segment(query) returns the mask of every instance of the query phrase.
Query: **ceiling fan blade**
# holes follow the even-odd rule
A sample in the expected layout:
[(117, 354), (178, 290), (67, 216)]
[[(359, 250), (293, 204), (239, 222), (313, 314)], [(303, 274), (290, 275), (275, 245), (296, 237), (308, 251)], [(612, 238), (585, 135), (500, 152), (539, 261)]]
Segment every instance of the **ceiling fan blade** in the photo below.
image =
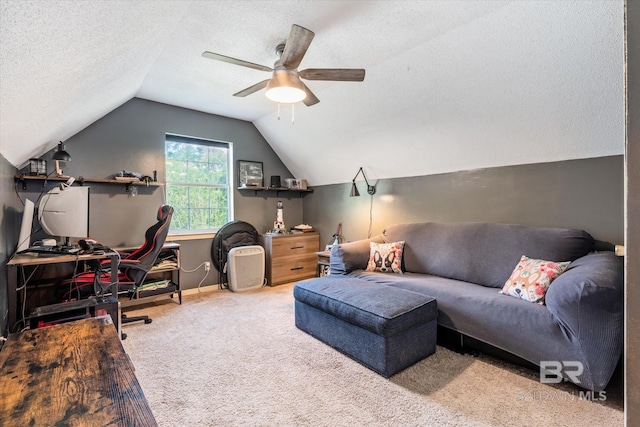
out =
[(289, 36), (286, 42), (284, 50), (281, 57), (281, 61), (283, 66), (288, 69), (296, 69), (300, 63), (306, 52), (315, 34), (311, 31), (303, 27), (293, 24)]
[(267, 79), (260, 82), (240, 91), (234, 94), (233, 96), (242, 97), (244, 97), (260, 90), (266, 87), (270, 79)]
[(346, 81), (363, 81), (365, 76), (365, 69), (306, 69), (299, 72), (299, 76), (305, 79), (312, 80)]
[(303, 82), (303, 84), (304, 90), (306, 94), (306, 96), (304, 100), (303, 101), (306, 106), (311, 106), (316, 104), (320, 102), (319, 100)]
[(203, 57), (220, 61), (225, 62), (232, 64), (246, 67), (262, 71), (266, 71), (270, 72), (274, 70), (270, 67), (265, 66), (238, 59), (215, 53), (207, 51), (201, 53)]

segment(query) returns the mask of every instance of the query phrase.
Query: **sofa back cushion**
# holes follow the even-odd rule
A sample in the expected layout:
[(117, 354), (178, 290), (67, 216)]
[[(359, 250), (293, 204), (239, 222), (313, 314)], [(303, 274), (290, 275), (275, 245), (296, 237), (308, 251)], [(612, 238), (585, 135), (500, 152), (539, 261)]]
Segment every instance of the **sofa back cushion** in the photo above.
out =
[(387, 227), (384, 232), (385, 242), (405, 241), (404, 258), (404, 269), (408, 272), (430, 274), (469, 282), (496, 288), (502, 288), (522, 256), (553, 261), (572, 261), (592, 251), (594, 243), (593, 237), (584, 231), (572, 229), (546, 228), (507, 224), (489, 223), (429, 223), (394, 224)]

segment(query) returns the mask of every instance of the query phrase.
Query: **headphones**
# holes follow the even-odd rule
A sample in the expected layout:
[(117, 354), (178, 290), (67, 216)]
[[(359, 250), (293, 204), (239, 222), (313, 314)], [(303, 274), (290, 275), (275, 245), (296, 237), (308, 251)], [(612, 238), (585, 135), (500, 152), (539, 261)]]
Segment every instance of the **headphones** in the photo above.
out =
[(82, 250), (86, 253), (91, 253), (95, 250), (104, 250), (104, 247), (95, 240), (93, 239), (82, 239), (78, 241), (78, 243)]

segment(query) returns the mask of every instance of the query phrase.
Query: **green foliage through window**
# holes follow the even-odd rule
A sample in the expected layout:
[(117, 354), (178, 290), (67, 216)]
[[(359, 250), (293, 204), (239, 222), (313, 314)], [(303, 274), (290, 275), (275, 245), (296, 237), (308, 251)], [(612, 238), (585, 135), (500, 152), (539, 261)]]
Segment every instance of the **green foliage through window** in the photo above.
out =
[(173, 234), (181, 234), (205, 232), (213, 232), (231, 220), (230, 198), (231, 166), (231, 152), (229, 144), (225, 143), (171, 135), (167, 135), (165, 145), (166, 179), (167, 203), (174, 207), (174, 213), (169, 231)]

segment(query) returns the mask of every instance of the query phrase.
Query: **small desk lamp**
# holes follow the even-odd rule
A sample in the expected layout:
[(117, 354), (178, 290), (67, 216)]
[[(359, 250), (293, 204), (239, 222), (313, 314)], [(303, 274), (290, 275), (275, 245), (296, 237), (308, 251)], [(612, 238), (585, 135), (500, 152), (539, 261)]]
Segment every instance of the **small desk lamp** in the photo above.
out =
[(376, 190), (375, 186), (373, 186), (369, 184), (365, 174), (362, 167), (360, 167), (360, 168), (356, 175), (353, 179), (352, 182), (352, 186), (350, 194), (350, 197), (355, 197), (360, 196), (360, 194), (356, 185), (355, 181), (359, 174), (362, 173), (363, 178), (365, 179), (365, 183), (367, 184), (367, 193), (371, 195), (375, 194)]
[(63, 171), (60, 169), (59, 162), (66, 162), (71, 161), (71, 157), (67, 151), (66, 153), (64, 144), (60, 141), (57, 147), (57, 151), (53, 153), (52, 159), (55, 160), (56, 169), (56, 173), (59, 177), (63, 175)]

